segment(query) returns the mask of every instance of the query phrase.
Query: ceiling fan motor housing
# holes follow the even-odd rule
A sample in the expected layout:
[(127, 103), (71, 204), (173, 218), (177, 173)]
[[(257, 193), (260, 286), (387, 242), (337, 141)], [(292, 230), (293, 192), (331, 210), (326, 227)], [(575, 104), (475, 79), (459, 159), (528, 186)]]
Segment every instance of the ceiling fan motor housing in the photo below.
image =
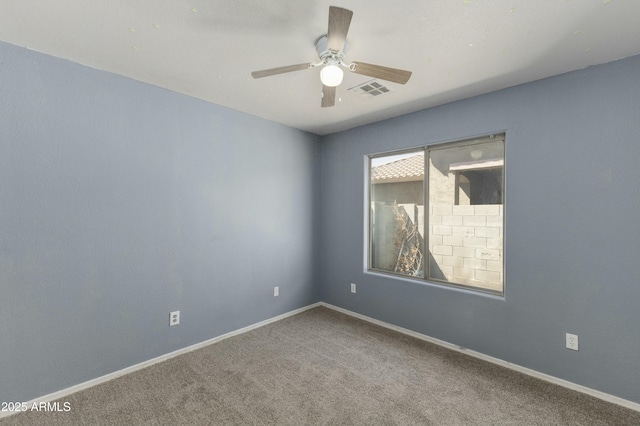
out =
[(320, 59), (321, 59), (323, 63), (336, 65), (340, 64), (343, 60), (348, 50), (348, 43), (345, 41), (342, 51), (333, 51), (327, 49), (327, 41), (328, 39), (326, 35), (324, 35), (317, 40), (316, 45), (316, 50)]

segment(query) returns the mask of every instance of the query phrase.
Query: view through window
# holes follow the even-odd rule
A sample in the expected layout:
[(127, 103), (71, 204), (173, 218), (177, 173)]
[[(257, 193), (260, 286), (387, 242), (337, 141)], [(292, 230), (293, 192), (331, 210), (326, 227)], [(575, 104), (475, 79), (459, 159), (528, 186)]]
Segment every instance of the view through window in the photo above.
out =
[(504, 135), (495, 136), (370, 157), (369, 269), (472, 288), (502, 294), (504, 285), (503, 242)]

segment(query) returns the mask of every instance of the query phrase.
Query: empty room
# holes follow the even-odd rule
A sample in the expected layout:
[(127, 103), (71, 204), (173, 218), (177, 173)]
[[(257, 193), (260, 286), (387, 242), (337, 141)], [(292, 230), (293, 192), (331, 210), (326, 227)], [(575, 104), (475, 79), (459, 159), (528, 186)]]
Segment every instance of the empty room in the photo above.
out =
[(0, 425), (148, 424), (283, 425), (640, 425), (640, 2), (633, 0), (425, 0), (419, 1), (161, 0), (2, 0), (0, 10)]

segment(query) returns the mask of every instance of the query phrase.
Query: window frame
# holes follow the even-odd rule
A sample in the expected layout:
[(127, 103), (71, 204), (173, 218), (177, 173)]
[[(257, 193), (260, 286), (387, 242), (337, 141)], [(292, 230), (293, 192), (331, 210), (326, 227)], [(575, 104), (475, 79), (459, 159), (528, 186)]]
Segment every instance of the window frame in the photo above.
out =
[[(476, 137), (436, 143), (404, 149), (369, 154), (365, 156), (366, 172), (365, 180), (366, 236), (365, 247), (366, 252), (365, 259), (365, 272), (386, 275), (396, 278), (403, 279), (424, 284), (431, 283), (447, 288), (468, 290), (474, 293), (485, 294), (504, 297), (506, 286), (506, 229), (505, 225), (506, 221), (506, 132), (491, 133)], [(429, 187), (430, 183), (429, 168), (431, 152), (477, 145), (497, 140), (502, 143), (502, 180), (501, 184), (502, 228), (502, 243), (501, 247), (502, 259), (502, 287), (501, 291), (430, 277), (429, 250), (430, 233), (429, 228), (430, 220), (429, 209), (431, 201), (429, 197)], [(373, 240), (373, 213), (372, 204), (373, 200), (372, 165), (373, 161), (378, 158), (422, 152), (424, 156), (423, 187), (424, 207), (423, 234), (425, 254), (422, 259), (423, 276), (412, 276), (372, 267)]]
[[(371, 179), (372, 161), (378, 158), (422, 152), (426, 159), (426, 147), (421, 146), (419, 147), (410, 148), (394, 151), (367, 155), (366, 186), (366, 202), (367, 220), (365, 225), (367, 228), (367, 241), (365, 242), (366, 258), (366, 270), (369, 272), (381, 273), (403, 278), (414, 279), (421, 281), (425, 281), (426, 264), (424, 255), (422, 261), (423, 277), (416, 277), (379, 269), (371, 268), (372, 260), (373, 222), (373, 209), (371, 208), (372, 186)], [(427, 194), (423, 178), (423, 197)]]

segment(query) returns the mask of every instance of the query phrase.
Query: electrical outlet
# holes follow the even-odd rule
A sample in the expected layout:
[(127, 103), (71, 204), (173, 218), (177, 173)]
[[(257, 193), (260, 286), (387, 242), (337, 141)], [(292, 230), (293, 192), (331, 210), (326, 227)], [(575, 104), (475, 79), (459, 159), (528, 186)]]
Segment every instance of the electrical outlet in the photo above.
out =
[(174, 312), (170, 312), (170, 319), (169, 324), (170, 328), (172, 326), (178, 325), (180, 322), (180, 311), (172, 311)]
[(278, 297), (279, 295), (279, 287), (277, 286), (275, 287), (274, 287), (273, 291), (273, 295), (274, 297)]
[(566, 348), (571, 349), (577, 351), (579, 350), (578, 337), (578, 336), (574, 334), (566, 333)]
[(356, 285), (355, 283), (351, 283), (351, 293), (356, 293)]

